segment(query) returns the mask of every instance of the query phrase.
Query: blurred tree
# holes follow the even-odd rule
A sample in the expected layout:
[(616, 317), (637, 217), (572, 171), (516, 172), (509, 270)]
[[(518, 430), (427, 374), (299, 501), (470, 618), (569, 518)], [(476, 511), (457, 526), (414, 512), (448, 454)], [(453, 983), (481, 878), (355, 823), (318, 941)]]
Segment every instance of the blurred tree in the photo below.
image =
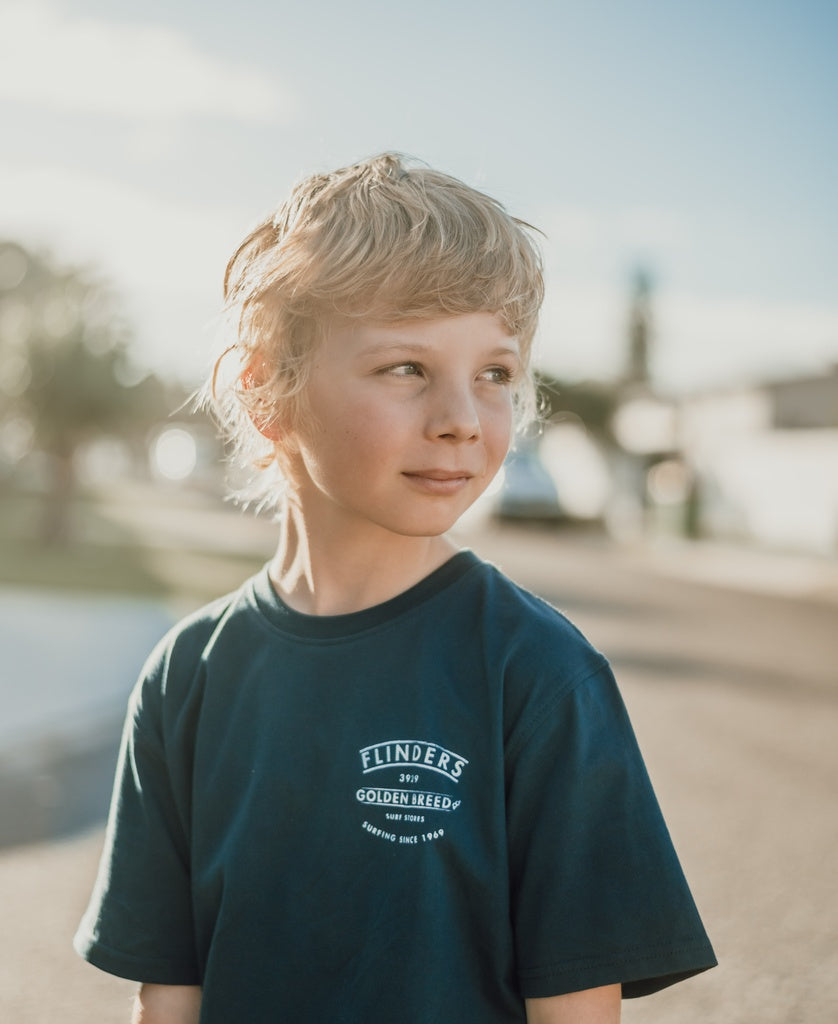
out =
[(153, 379), (141, 380), (129, 357), (130, 331), (111, 287), (102, 279), (88, 270), (61, 267), (47, 254), (31, 252), (15, 242), (0, 242), (0, 400), (0, 420), (27, 424), (33, 448), (47, 455), (50, 471), (43, 539), (53, 542), (65, 539), (68, 528), (68, 510), (75, 483), (75, 457), (81, 445), (100, 435), (134, 436), (167, 414), (161, 406), (163, 388)]
[(624, 366), (616, 380), (565, 381), (542, 372), (538, 373), (538, 388), (545, 419), (560, 421), (563, 415), (579, 418), (595, 440), (607, 448), (619, 447), (613, 431), (614, 416), (619, 405), (632, 396), (648, 393), (650, 389), (650, 366), (653, 322), (651, 305), (652, 277), (645, 269), (639, 269), (633, 274), (626, 340), (627, 344)]
[(594, 439), (608, 449), (615, 443), (612, 428), (613, 415), (616, 408), (618, 395), (615, 386), (605, 381), (565, 381), (540, 371), (537, 378), (539, 399), (543, 409), (543, 419), (558, 422), (570, 417), (579, 419)]

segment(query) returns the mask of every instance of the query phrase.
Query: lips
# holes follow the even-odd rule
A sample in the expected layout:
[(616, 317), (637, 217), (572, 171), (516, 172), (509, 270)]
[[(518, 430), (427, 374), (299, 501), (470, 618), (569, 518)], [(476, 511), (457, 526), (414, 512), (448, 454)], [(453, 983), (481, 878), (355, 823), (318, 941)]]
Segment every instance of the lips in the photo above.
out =
[(467, 486), (473, 474), (464, 470), (451, 470), (429, 469), (425, 470), (406, 472), (403, 475), (414, 488), (429, 495), (442, 496), (454, 495)]
[(450, 471), (434, 469), (425, 470), (411, 471), (405, 473), (406, 476), (438, 481), (444, 481), (470, 478), (473, 474), (465, 470), (456, 470)]

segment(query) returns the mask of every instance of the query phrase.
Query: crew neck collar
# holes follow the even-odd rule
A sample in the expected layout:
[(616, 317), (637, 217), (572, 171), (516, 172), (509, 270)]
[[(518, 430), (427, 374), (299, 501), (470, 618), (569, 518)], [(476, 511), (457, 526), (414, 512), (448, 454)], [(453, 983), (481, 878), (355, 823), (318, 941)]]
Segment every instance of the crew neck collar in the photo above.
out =
[(470, 569), (479, 564), (480, 560), (471, 550), (461, 550), (432, 572), (410, 588), (384, 602), (359, 611), (336, 615), (313, 615), (300, 612), (287, 605), (275, 590), (269, 575), (268, 564), (251, 580), (252, 596), (258, 610), (273, 626), (285, 633), (307, 639), (334, 639), (351, 636), (383, 625), (431, 598), (452, 584)]

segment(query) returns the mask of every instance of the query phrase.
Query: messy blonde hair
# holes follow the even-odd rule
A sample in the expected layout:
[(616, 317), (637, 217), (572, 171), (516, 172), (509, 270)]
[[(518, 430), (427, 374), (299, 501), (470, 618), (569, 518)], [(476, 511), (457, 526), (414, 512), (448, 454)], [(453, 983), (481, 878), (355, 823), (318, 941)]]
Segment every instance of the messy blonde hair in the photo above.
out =
[[(516, 423), (527, 423), (535, 414), (534, 388), (529, 368), (532, 344), (543, 294), (541, 259), (529, 225), (509, 215), (499, 202), (447, 175), (393, 153), (385, 153), (331, 173), (313, 175), (300, 182), (283, 205), (246, 237), (228, 263), (224, 283), (225, 308), (235, 339), (216, 364), (207, 396), (240, 462), (260, 470), (238, 496), (267, 505), (281, 504), (284, 481), (281, 436), (282, 424), (297, 424), (304, 411), (304, 394), (311, 358), (330, 318), (338, 316), (388, 322), (479, 312), (493, 312), (518, 342), (524, 371), (515, 385)], [(222, 364), (234, 355), (232, 372), (223, 383)]]

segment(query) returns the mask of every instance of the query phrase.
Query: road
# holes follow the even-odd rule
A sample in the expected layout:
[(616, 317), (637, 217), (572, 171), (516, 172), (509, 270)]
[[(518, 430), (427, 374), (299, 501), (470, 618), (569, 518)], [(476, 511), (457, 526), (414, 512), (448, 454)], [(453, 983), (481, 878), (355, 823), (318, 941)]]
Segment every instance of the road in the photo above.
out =
[[(685, 571), (670, 560), (615, 549), (591, 537), (502, 531), (471, 539), (478, 551), (567, 612), (614, 664), (674, 840), (722, 965), (717, 969), (657, 995), (624, 1005), (625, 1024), (833, 1024), (838, 1018), (838, 909), (834, 865), (838, 839), (838, 670), (838, 606), (831, 592), (822, 599), (784, 596), (782, 581), (744, 580), (742, 590), (694, 582), (703, 566), (701, 553)], [(127, 1021), (131, 987), (78, 963), (69, 948), (69, 939), (88, 893), (101, 841), (100, 826), (71, 837), (0, 851), (0, 889), (6, 926), (0, 939), (0, 1019), (27, 1024)]]

